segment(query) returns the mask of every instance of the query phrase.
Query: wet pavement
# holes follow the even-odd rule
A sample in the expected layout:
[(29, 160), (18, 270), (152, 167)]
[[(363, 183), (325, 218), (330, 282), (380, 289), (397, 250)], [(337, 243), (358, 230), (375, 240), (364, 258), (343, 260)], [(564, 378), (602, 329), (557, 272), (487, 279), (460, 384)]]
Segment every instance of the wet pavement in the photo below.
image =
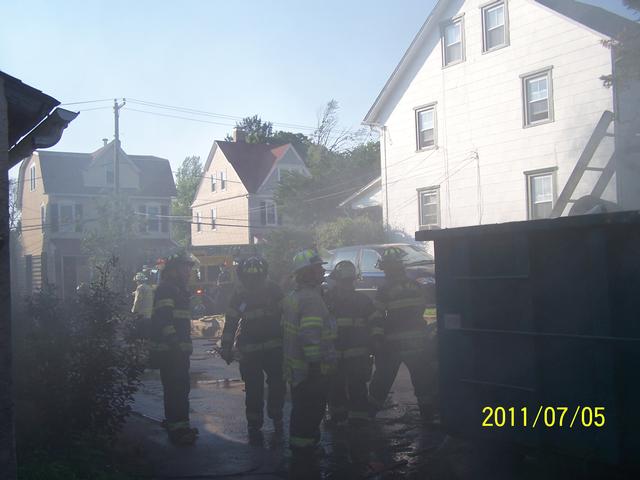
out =
[(192, 388), (190, 398), (192, 424), (200, 430), (198, 442), (193, 447), (175, 447), (169, 443), (160, 422), (163, 417), (162, 392), (158, 371), (146, 371), (142, 387), (135, 397), (134, 413), (127, 423), (123, 437), (129, 450), (134, 452), (140, 463), (136, 469), (141, 478), (172, 479), (253, 478), (332, 479), (385, 479), (408, 478), (443, 480), (494, 479), (585, 478), (612, 478), (606, 470), (601, 474), (585, 467), (576, 469), (575, 462), (539, 457), (485, 445), (472, 444), (448, 436), (437, 427), (422, 427), (408, 372), (403, 366), (393, 387), (388, 405), (370, 425), (356, 428), (323, 426), (322, 448), (315, 457), (300, 464), (293, 460), (286, 449), (290, 400), (285, 403), (285, 435), (277, 435), (266, 418), (262, 438), (248, 438), (244, 413), (244, 383), (240, 380), (237, 362), (230, 366), (210, 352), (216, 344), (212, 340), (196, 339), (191, 363)]

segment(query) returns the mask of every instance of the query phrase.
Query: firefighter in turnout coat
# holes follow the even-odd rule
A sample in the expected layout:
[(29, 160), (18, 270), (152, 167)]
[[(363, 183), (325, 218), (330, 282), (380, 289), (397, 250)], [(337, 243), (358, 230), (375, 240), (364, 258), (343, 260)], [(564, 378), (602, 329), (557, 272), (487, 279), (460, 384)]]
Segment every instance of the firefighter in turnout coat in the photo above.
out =
[(376, 293), (374, 303), (376, 309), (375, 318), (382, 323), (385, 339), (375, 353), (375, 371), (369, 387), (369, 399), (372, 406), (372, 416), (378, 410), (382, 408), (396, 376), (401, 363), (405, 363), (409, 371), (423, 421), (431, 421), (433, 414), (432, 396), (429, 390), (432, 385), (428, 363), (430, 358), (427, 346), (429, 330), (423, 316), (427, 304), (420, 285), (406, 276), (403, 259), (406, 254), (401, 249), (390, 247), (384, 251), (377, 267), (385, 272), (385, 282)]
[(187, 286), (195, 262), (186, 252), (179, 252), (166, 258), (160, 283), (156, 290), (151, 324), (150, 363), (152, 368), (159, 368), (163, 390), (165, 417), (165, 425), (171, 441), (177, 444), (184, 445), (193, 444), (197, 436), (197, 429), (191, 428), (189, 419), (190, 365), (190, 356), (193, 350), (191, 339), (190, 297)]
[(336, 326), (322, 298), (321, 287), (324, 275), (323, 261), (315, 250), (306, 250), (297, 254), (294, 258), (295, 289), (286, 298), (283, 305), (284, 315), (284, 353), (285, 377), (291, 386), (292, 408), (290, 422), (290, 449), (296, 455), (313, 453), (318, 445), (320, 438), (319, 427), (325, 412), (329, 382), (329, 376), (335, 371), (336, 357), (334, 343), (336, 336)]
[(351, 261), (340, 261), (333, 269), (330, 277), (336, 282), (324, 298), (330, 313), (336, 318), (337, 330), (336, 348), (338, 360), (336, 372), (332, 377), (329, 398), (329, 410), (332, 422), (341, 425), (347, 420), (352, 423), (367, 420), (369, 416), (367, 383), (371, 374), (371, 347), (374, 336), (381, 337), (382, 329), (373, 326), (371, 318), (375, 310), (372, 301), (364, 294), (355, 290), (356, 268)]
[(283, 359), (282, 340), (282, 308), (283, 292), (277, 284), (267, 279), (268, 264), (260, 257), (251, 257), (241, 262), (237, 270), (240, 283), (232, 295), (225, 317), (225, 325), (222, 337), (222, 357), (229, 365), (234, 357), (233, 353), (234, 341), (240, 354), (240, 374), (245, 383), (246, 397), (246, 416), (250, 435), (258, 435), (263, 423), (265, 373), (268, 388), (267, 403), (267, 414), (273, 421), (276, 432), (282, 432), (282, 415), (286, 386), (283, 376), (282, 363)]

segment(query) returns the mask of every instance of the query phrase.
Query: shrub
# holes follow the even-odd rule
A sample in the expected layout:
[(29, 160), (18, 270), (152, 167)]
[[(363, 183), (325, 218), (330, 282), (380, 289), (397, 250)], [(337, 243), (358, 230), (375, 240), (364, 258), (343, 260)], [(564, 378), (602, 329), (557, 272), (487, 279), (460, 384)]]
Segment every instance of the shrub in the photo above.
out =
[(292, 260), (296, 253), (302, 249), (309, 248), (313, 246), (315, 242), (311, 231), (296, 228), (286, 227), (279, 229), (275, 229), (268, 234), (264, 249), (264, 254), (265, 258), (269, 264), (270, 276), (274, 281), (283, 284), (292, 270)]
[(381, 223), (373, 221), (367, 217), (358, 217), (353, 219), (344, 217), (331, 222), (329, 222), (319, 225), (316, 229), (316, 237), (319, 248), (326, 249), (331, 249), (345, 246), (385, 242), (385, 235), (383, 227)]
[(28, 453), (30, 449), (62, 450), (87, 437), (111, 440), (121, 427), (130, 411), (139, 376), (143, 369), (141, 343), (133, 337), (133, 318), (124, 304), (125, 298), (114, 291), (112, 286), (116, 263), (112, 260), (96, 268), (97, 276), (73, 304), (63, 305), (56, 296), (53, 288), (46, 286), (29, 300), (26, 311), (16, 324), (16, 425), (19, 451)]

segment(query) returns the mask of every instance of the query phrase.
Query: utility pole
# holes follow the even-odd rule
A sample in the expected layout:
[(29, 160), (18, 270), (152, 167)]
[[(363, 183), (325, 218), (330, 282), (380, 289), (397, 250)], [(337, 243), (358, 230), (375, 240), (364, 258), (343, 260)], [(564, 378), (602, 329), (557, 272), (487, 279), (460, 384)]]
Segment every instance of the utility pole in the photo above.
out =
[(119, 161), (119, 151), (120, 147), (119, 132), (119, 110), (126, 105), (126, 99), (122, 98), (123, 102), (120, 104), (118, 104), (117, 99), (114, 99), (114, 114), (115, 130), (114, 134), (115, 138), (114, 153), (114, 186), (116, 195), (120, 194), (120, 184)]

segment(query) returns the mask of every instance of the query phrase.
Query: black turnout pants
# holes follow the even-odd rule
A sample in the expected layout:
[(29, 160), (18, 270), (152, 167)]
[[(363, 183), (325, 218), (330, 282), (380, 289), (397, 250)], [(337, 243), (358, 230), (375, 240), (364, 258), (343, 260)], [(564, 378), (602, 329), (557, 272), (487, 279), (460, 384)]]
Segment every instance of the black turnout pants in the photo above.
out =
[(314, 375), (291, 387), (292, 405), (290, 424), (290, 448), (294, 451), (311, 450), (316, 447), (320, 439), (320, 425), (325, 413), (327, 399), (328, 379), (325, 375)]
[(281, 348), (274, 348), (244, 355), (240, 363), (240, 371), (242, 379), (245, 383), (246, 397), (245, 401), (248, 426), (252, 428), (261, 428), (263, 424), (264, 396), (265, 373), (267, 388), (267, 415), (274, 420), (281, 420), (282, 416), (286, 386), (283, 377), (283, 353)]
[(339, 360), (336, 372), (331, 378), (329, 396), (329, 410), (332, 420), (339, 421), (348, 419), (353, 420), (364, 419), (368, 418), (368, 393), (367, 384), (371, 375), (371, 361), (369, 355)]
[(189, 427), (189, 403), (190, 381), (189, 373), (190, 365), (190, 355), (183, 352), (168, 352), (161, 355), (160, 362), (160, 373), (163, 390), (165, 417), (168, 430)]

